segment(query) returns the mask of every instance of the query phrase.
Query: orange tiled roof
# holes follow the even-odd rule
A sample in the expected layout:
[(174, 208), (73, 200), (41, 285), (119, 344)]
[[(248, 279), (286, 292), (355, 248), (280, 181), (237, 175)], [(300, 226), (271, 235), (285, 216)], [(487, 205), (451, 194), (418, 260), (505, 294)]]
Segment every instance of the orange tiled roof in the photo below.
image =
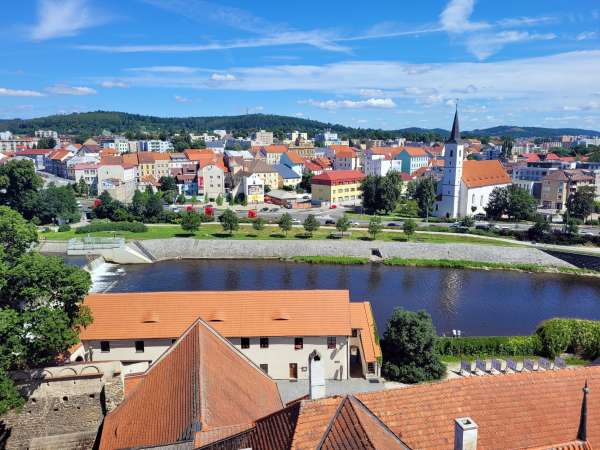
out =
[(119, 406), (105, 417), (100, 443), (101, 450), (171, 444), (178, 442), (203, 442), (202, 434), (208, 437), (216, 430), (229, 428), (230, 432), (235, 433), (239, 425), (251, 423), (260, 417), (273, 413), (283, 407), (275, 381), (271, 379), (204, 322), (198, 320), (188, 328), (178, 341), (145, 372), (144, 377)]
[(138, 153), (126, 153), (121, 155), (125, 164), (132, 165), (138, 165)]
[(360, 181), (365, 178), (365, 174), (359, 171), (355, 170), (334, 170), (332, 171), (326, 171), (319, 175), (315, 176), (311, 179), (311, 183), (320, 184), (330, 184), (334, 182), (356, 182)]
[(53, 160), (57, 160), (61, 161), (68, 156), (71, 155), (71, 152), (67, 150), (55, 150), (55, 151), (49, 154), (48, 157)]
[(471, 160), (464, 160), (463, 167), (462, 180), (468, 188), (474, 188), (493, 185), (511, 184), (512, 180), (502, 165), (498, 160), (479, 161)]
[(360, 335), (364, 358), (368, 362), (374, 362), (382, 356), (381, 350), (376, 335), (377, 331), (371, 307), (370, 302), (352, 302), (350, 305), (351, 327), (354, 329), (360, 329), (361, 331)]
[(289, 148), (285, 145), (276, 144), (272, 144), (263, 148), (266, 153), (277, 153), (282, 154), (287, 152)]
[(287, 156), (291, 163), (296, 164), (303, 164), (305, 160), (295, 151), (287, 151)]
[(371, 154), (376, 155), (382, 155), (386, 156), (387, 159), (392, 159), (403, 150), (403, 147), (372, 147), (370, 150)]
[(170, 156), (168, 153), (154, 152), (138, 152), (138, 158), (139, 164), (152, 164), (160, 160), (170, 160)]
[(404, 147), (402, 151), (407, 153), (410, 157), (422, 157), (429, 156), (429, 155), (425, 149), (421, 147)]
[(592, 447), (600, 446), (600, 390), (600, 366), (574, 369), (494, 376), (464, 378), (430, 384), (420, 384), (392, 390), (356, 395), (359, 399), (412, 449), (452, 449), (454, 438), (454, 419), (468, 416), (478, 424), (478, 449), (552, 448), (559, 443), (570, 442), (577, 436), (583, 394), (582, 389), (587, 379), (590, 388), (587, 419), (588, 441)]
[(306, 291), (298, 290), (293, 291), (228, 291), (159, 292), (91, 294), (87, 296), (84, 302), (92, 311), (94, 322), (80, 332), (80, 340), (109, 340), (143, 338), (176, 338), (199, 317), (207, 321), (224, 337), (295, 336), (350, 336), (350, 311), (349, 292), (345, 290), (322, 290)]

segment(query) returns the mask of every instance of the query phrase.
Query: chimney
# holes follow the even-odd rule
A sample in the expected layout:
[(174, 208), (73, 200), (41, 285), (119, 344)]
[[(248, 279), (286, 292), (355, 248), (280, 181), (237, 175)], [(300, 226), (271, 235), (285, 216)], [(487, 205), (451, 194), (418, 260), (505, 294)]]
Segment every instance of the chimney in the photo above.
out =
[(309, 369), (310, 399), (317, 399), (325, 397), (325, 377), (323, 363), (321, 356), (315, 349), (309, 356)]
[(455, 419), (455, 433), (454, 450), (476, 450), (477, 448), (478, 425), (469, 417), (464, 417)]

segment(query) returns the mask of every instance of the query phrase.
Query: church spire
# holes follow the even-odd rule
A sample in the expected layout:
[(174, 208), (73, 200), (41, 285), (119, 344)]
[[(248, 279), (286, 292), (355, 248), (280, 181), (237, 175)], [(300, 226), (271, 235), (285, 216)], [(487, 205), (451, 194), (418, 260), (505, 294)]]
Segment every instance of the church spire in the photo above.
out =
[(580, 416), (580, 421), (577, 439), (584, 442), (587, 441), (587, 399), (589, 391), (587, 379), (586, 379), (584, 388), (583, 389), (583, 397)]
[(445, 142), (450, 143), (459, 144), (461, 141), (459, 124), (458, 113), (458, 105), (457, 105), (455, 114), (451, 133), (449, 139)]

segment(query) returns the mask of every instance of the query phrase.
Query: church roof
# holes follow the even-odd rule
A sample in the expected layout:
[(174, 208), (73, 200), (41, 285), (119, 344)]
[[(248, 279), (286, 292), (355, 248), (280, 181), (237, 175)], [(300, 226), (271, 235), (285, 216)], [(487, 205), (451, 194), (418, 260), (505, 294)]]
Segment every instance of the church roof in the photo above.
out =
[(450, 143), (459, 144), (461, 143), (461, 139), (460, 132), (458, 114), (458, 110), (456, 110), (455, 114), (452, 128), (450, 136), (446, 143)]
[(503, 185), (511, 183), (511, 179), (501, 163), (497, 160), (475, 161), (477, 160), (465, 160), (463, 165), (462, 180), (467, 188), (475, 188), (496, 185)]

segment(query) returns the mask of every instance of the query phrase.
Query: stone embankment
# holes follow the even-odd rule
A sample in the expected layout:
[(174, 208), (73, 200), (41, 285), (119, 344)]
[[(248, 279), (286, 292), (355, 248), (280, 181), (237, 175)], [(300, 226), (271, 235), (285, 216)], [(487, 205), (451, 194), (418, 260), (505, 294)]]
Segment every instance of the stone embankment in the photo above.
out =
[(535, 248), (525, 247), (504, 247), (454, 243), (450, 244), (401, 242), (365, 241), (343, 241), (317, 240), (313, 241), (271, 240), (246, 241), (242, 240), (199, 240), (191, 238), (173, 238), (167, 239), (136, 241), (134, 246), (144, 248), (144, 254), (154, 260), (189, 259), (214, 259), (291, 258), (297, 256), (345, 256), (369, 258), (380, 254), (382, 259), (397, 257), (411, 259), (440, 259), (461, 260), (513, 264), (534, 264), (558, 267), (576, 267), (566, 262)]

